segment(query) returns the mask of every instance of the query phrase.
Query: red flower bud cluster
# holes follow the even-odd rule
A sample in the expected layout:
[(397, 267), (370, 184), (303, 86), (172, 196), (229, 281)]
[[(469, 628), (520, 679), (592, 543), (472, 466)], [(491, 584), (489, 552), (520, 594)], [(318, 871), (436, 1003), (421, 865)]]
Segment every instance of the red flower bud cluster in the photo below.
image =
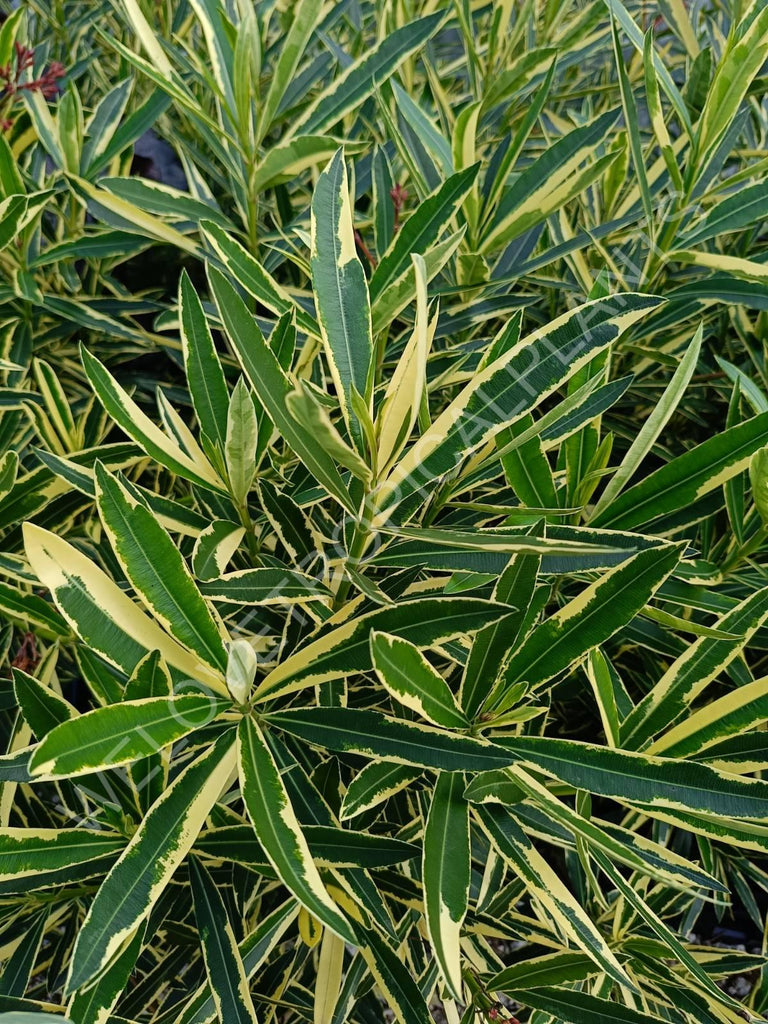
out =
[[(17, 94), (23, 91), (39, 91), (47, 101), (57, 96), (59, 88), (59, 80), (66, 75), (66, 69), (62, 63), (53, 60), (38, 78), (22, 80), (24, 75), (33, 67), (35, 50), (16, 42), (14, 48), (14, 58), (10, 63), (0, 67), (0, 112), (5, 115), (9, 104)], [(0, 116), (0, 130), (7, 130), (13, 123), (7, 116)]]

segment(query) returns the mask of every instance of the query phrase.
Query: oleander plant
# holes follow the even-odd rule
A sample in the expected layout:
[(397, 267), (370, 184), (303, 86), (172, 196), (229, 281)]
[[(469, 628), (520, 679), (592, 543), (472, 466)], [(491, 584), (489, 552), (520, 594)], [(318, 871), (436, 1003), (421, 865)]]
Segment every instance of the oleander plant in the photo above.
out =
[(768, 2), (760, 0), (274, 0), (0, 0), (0, 1024), (737, 1024), (768, 1019), (768, 511)]

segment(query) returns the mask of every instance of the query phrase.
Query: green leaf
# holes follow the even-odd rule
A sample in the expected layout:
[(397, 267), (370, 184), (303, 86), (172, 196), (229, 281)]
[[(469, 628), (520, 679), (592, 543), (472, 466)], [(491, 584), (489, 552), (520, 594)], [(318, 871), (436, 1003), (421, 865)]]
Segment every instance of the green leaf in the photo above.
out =
[(225, 671), (227, 658), (221, 634), (184, 561), (178, 548), (156, 518), (135, 488), (108, 473), (101, 463), (96, 464), (96, 495), (99, 513), (117, 558), (131, 583), (147, 607), (168, 632), (214, 671)]
[(472, 189), (480, 167), (476, 164), (464, 170), (452, 175), (429, 196), (425, 198), (402, 225), (378, 263), (370, 281), (371, 302), (375, 305), (411, 268), (411, 254), (416, 253), (423, 256), (437, 243), (445, 231), (449, 229), (464, 200)]
[(602, 643), (633, 618), (644, 606), (666, 577), (673, 571), (682, 554), (682, 547), (670, 545), (638, 552), (585, 589), (575, 598), (533, 630), (523, 643), (510, 657), (503, 670), (505, 689), (521, 680), (535, 686), (545, 682), (570, 666), (590, 649)]
[(32, 758), (30, 769), (34, 776), (57, 777), (77, 776), (116, 765), (130, 763), (167, 746), (198, 728), (210, 723), (229, 703), (201, 695), (184, 694), (171, 697), (153, 697), (136, 701), (128, 701), (95, 709), (56, 727), (40, 742)]
[(315, 745), (334, 751), (357, 753), (367, 757), (382, 758), (404, 765), (435, 769), (448, 772), (481, 771), (504, 767), (519, 759), (519, 754), (483, 740), (385, 716), (375, 711), (318, 707), (274, 712), (265, 717), (270, 724)]
[(370, 638), (372, 662), (381, 682), (394, 698), (432, 724), (449, 728), (468, 728), (468, 720), (459, 708), (447, 684), (431, 665), (417, 647), (406, 640), (381, 632), (371, 631)]
[(373, 808), (413, 782), (421, 775), (421, 769), (384, 760), (371, 762), (353, 777), (344, 796), (339, 814), (341, 821), (346, 820)]
[(352, 408), (353, 389), (369, 403), (371, 397), (373, 344), (368, 289), (362, 265), (357, 255), (348, 182), (343, 152), (339, 150), (318, 179), (312, 199), (312, 241), (310, 262), (318, 317), (328, 362), (347, 425), (360, 451), (363, 444), (362, 431)]
[(405, 60), (419, 49), (433, 35), (444, 20), (445, 13), (440, 11), (414, 21), (390, 32), (376, 45), (351, 65), (317, 97), (292, 125), (289, 135), (306, 134), (318, 134), (334, 125), (349, 111), (356, 107), (392, 74)]
[(718, 619), (716, 625), (719, 630), (727, 634), (735, 635), (737, 639), (721, 639), (705, 636), (698, 639), (674, 661), (660, 679), (628, 714), (621, 726), (621, 744), (637, 750), (653, 736), (677, 721), (707, 686), (716, 679), (751, 641), (755, 633), (768, 618), (768, 588), (762, 588), (741, 601)]
[(230, 732), (187, 766), (149, 811), (123, 854), (104, 880), (93, 901), (77, 937), (66, 987), (71, 993), (85, 985), (108, 965), (142, 921), (147, 917), (176, 869), (188, 852), (212, 807), (230, 782), (235, 765), (234, 735)]
[(224, 903), (212, 878), (195, 857), (190, 859), (190, 878), (196, 922), (199, 932), (208, 979), (219, 1017), (233, 1024), (256, 1024), (257, 1019), (245, 971)]
[(760, 448), (752, 457), (749, 464), (749, 476), (753, 500), (764, 526), (768, 523), (768, 448)]
[(155, 620), (144, 614), (117, 584), (77, 549), (61, 538), (31, 523), (24, 523), (25, 551), (34, 571), (43, 584), (50, 589), (56, 604), (64, 618), (88, 647), (110, 664), (130, 675), (148, 651), (159, 650), (167, 663), (182, 672), (186, 678), (196, 679), (220, 693), (224, 693), (223, 673), (206, 666), (196, 654), (192, 654), (165, 633)]
[(79, 1024), (104, 1024), (104, 1020), (113, 1020), (110, 1013), (126, 989), (142, 948), (146, 928), (139, 926), (132, 937), (128, 938), (123, 947), (109, 967), (93, 984), (77, 992), (70, 1001), (68, 1011)]
[(616, 157), (615, 152), (596, 158), (597, 147), (607, 139), (610, 131), (618, 118), (618, 111), (610, 109), (589, 124), (572, 130), (551, 145), (518, 176), (502, 197), (493, 221), (482, 239), (480, 253), (489, 253), (537, 224), (577, 195), (602, 173)]
[(468, 907), (470, 880), (470, 853), (469, 808), (463, 796), (464, 782), (459, 773), (449, 774), (441, 773), (436, 782), (424, 831), (422, 871), (426, 925), (431, 944), (443, 976), (454, 998), (462, 1000), (462, 955), (460, 946), (461, 930)]
[(381, 608), (352, 619), (303, 647), (276, 667), (262, 680), (255, 693), (256, 700), (261, 701), (358, 671), (369, 671), (372, 666), (369, 638), (371, 630), (391, 633), (421, 647), (425, 647), (477, 629), (503, 615), (507, 609), (494, 603), (472, 598), (422, 598), (416, 601), (406, 601), (397, 606)]
[(480, 806), (476, 811), (479, 821), (492, 843), (525, 885), (531, 895), (543, 906), (562, 932), (588, 954), (603, 971), (620, 984), (634, 987), (608, 944), (574, 896), (568, 890), (509, 812), (497, 806)]
[(116, 423), (151, 456), (171, 471), (203, 487), (216, 490), (225, 490), (223, 482), (206, 459), (193, 459), (175, 440), (170, 438), (151, 421), (99, 361), (83, 348), (81, 354), (86, 375), (103, 406)]
[(223, 453), (226, 436), (227, 414), (229, 399), (225, 378), (202, 305), (187, 273), (183, 271), (180, 279), (179, 294), (179, 308), (185, 368), (190, 392), (201, 431)]
[[(598, 997), (584, 992), (563, 987), (551, 988), (547, 987), (535, 988), (525, 988), (519, 995), (522, 1003), (555, 1019), (562, 1024), (662, 1024), (662, 1019), (652, 1015), (645, 1009), (641, 1012), (616, 1002)], [(507, 989), (507, 994), (514, 998), (519, 994), (515, 990)]]
[(761, 221), (768, 215), (768, 183), (761, 182), (746, 188), (739, 189), (732, 195), (716, 204), (686, 232), (677, 240), (677, 247), (684, 249), (744, 228)]
[(724, 818), (765, 820), (768, 783), (724, 773), (699, 763), (615, 750), (584, 742), (526, 736), (512, 739), (500, 738), (495, 743), (528, 765), (578, 789), (630, 803), (642, 803), (651, 815), (655, 809), (699, 813)]
[(624, 492), (592, 522), (596, 526), (627, 530), (650, 523), (666, 514), (690, 505), (748, 467), (752, 455), (768, 442), (768, 412), (722, 431), (664, 465)]
[(606, 487), (592, 511), (591, 518), (597, 517), (602, 508), (610, 506), (650, 451), (678, 405), (697, 365), (703, 337), (703, 327), (701, 324), (666, 389), (649, 417), (638, 432), (617, 470), (611, 477)]
[(271, 276), (268, 272), (241, 244), (231, 237), (218, 225), (210, 221), (202, 221), (201, 230), (208, 244), (221, 264), (243, 289), (279, 317), (287, 313), (294, 315), (299, 328), (313, 337), (320, 335), (318, 324)]
[(476, 375), (433, 423), (428, 433), (405, 454), (379, 490), (377, 501), (381, 510), (388, 510), (404, 498), (454, 469), (465, 457), (491, 440), (503, 429), (526, 415), (601, 350), (605, 348), (640, 318), (660, 304), (657, 298), (633, 294), (622, 294), (586, 303), (533, 333)]
[(252, 718), (244, 718), (238, 731), (241, 789), (247, 810), (257, 836), (278, 876), (308, 911), (346, 941), (354, 942), (354, 933), (325, 888), (293, 810), (276, 764), (259, 727)]
[(55, 829), (51, 828), (14, 828), (0, 829), (0, 884), (12, 880), (26, 880), (25, 884), (35, 884), (38, 875), (71, 868), (117, 854), (127, 845), (125, 839), (113, 833), (82, 828)]
[(330, 601), (330, 593), (312, 577), (290, 569), (266, 568), (237, 570), (200, 584), (200, 591), (209, 600), (227, 604), (250, 605), (287, 605), (315, 600), (326, 602)]

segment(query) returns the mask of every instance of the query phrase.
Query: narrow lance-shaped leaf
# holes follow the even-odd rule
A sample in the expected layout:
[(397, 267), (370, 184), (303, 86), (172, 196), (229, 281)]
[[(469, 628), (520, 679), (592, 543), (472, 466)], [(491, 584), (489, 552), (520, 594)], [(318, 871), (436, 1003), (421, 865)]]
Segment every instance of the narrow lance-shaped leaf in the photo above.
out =
[(81, 353), (84, 369), (93, 388), (105, 409), (118, 425), (151, 456), (171, 471), (204, 487), (219, 490), (225, 489), (223, 482), (210, 464), (197, 462), (188, 455), (175, 440), (170, 438), (152, 422), (98, 360), (83, 348)]
[(213, 880), (206, 869), (195, 857), (190, 859), (190, 878), (196, 921), (199, 930), (206, 970), (219, 1018), (233, 1024), (256, 1024), (257, 1018), (246, 975), (233, 930), (228, 918), (225, 905)]
[(749, 643), (757, 630), (768, 618), (768, 588), (762, 588), (746, 598), (719, 618), (715, 626), (723, 633), (730, 634), (737, 639), (721, 639), (705, 636), (699, 638), (674, 661), (660, 679), (628, 714), (621, 727), (621, 744), (637, 750), (653, 736), (675, 722), (680, 716), (711, 682), (718, 677)]
[(202, 434), (223, 453), (226, 435), (227, 413), (229, 397), (225, 378), (202, 305), (186, 271), (180, 277), (179, 298), (179, 308), (184, 359), (189, 388)]
[(374, 47), (353, 63), (314, 100), (292, 126), (288, 136), (321, 132), (337, 122), (350, 110), (356, 107), (396, 70), (398, 66), (425, 43), (434, 33), (445, 18), (445, 12), (439, 11), (402, 26), (389, 33)]
[(592, 517), (596, 517), (601, 509), (610, 505), (620, 492), (652, 448), (656, 440), (674, 412), (690, 380), (697, 363), (703, 337), (703, 328), (701, 324), (660, 400), (636, 436), (617, 470), (611, 477), (605, 489), (592, 511)]
[(422, 872), (424, 891), (425, 916), (431, 944), (443, 975), (454, 998), (462, 1000), (462, 985), (460, 937), (462, 925), (468, 908), (470, 873), (469, 807), (463, 796), (464, 780), (460, 773), (441, 773), (435, 785), (424, 833)]
[(386, 761), (372, 761), (353, 777), (346, 791), (339, 814), (341, 820), (344, 821), (376, 806), (408, 785), (421, 775), (421, 769)]
[(24, 525), (25, 547), (28, 559), (41, 582), (50, 589), (57, 607), (75, 632), (88, 647), (109, 662), (129, 675), (150, 650), (159, 650), (167, 663), (190, 678), (199, 680), (220, 693), (225, 693), (222, 672), (212, 670), (163, 631), (155, 620), (145, 614), (108, 576), (77, 549), (61, 538), (30, 523)]
[(266, 676), (255, 691), (255, 698), (260, 701), (358, 671), (368, 671), (372, 667), (369, 637), (372, 629), (394, 634), (422, 647), (472, 631), (502, 616), (508, 609), (494, 603), (472, 598), (424, 598), (413, 602), (407, 601), (395, 606), (381, 608), (352, 619), (310, 643), (289, 657)]
[(382, 683), (394, 698), (433, 724), (449, 728), (468, 728), (468, 720), (459, 708), (447, 684), (417, 648), (406, 640), (380, 632), (372, 631), (370, 641), (373, 664)]
[(112, 1018), (111, 1012), (124, 992), (135, 967), (144, 941), (145, 927), (140, 925), (132, 936), (127, 938), (122, 948), (108, 968), (93, 984), (82, 989), (75, 993), (68, 1006), (68, 1013), (80, 1024), (107, 1024)]
[(246, 503), (256, 470), (256, 461), (259, 442), (259, 426), (256, 412), (250, 391), (241, 376), (232, 393), (227, 412), (224, 451), (227, 474), (233, 498), (240, 507)]
[(630, 803), (642, 804), (652, 816), (655, 809), (697, 813), (724, 818), (767, 820), (768, 783), (720, 772), (703, 764), (671, 758), (653, 757), (576, 741), (527, 736), (512, 739), (500, 738), (495, 743), (525, 763), (575, 788)]
[(69, 868), (120, 852), (125, 846), (124, 838), (113, 833), (82, 828), (48, 829), (25, 828), (5, 828), (0, 831), (0, 882), (16, 879), (33, 879), (40, 874)]
[(275, 64), (268, 91), (259, 115), (259, 137), (264, 138), (274, 119), (282, 98), (297, 68), (309, 40), (315, 28), (322, 6), (322, 0), (301, 0), (292, 7), (293, 17), (290, 28), (282, 43), (279, 56)]
[(502, 856), (519, 876), (531, 894), (543, 905), (562, 931), (591, 957), (614, 980), (631, 988), (632, 984), (605, 940), (579, 903), (568, 890), (509, 812), (497, 806), (481, 806), (475, 810), (484, 831)]
[(363, 268), (356, 252), (351, 203), (343, 152), (339, 150), (319, 178), (314, 193), (312, 203), (312, 245), (310, 261), (319, 322), (330, 369), (348, 428), (359, 449), (363, 450), (362, 431), (352, 408), (352, 393), (353, 389), (368, 402), (371, 394), (373, 345), (369, 295)]
[(354, 933), (325, 888), (292, 808), (277, 766), (259, 727), (252, 718), (244, 718), (239, 727), (239, 747), (241, 788), (248, 813), (257, 836), (275, 870), (283, 882), (309, 911), (345, 941), (355, 942)]
[(521, 679), (535, 686), (547, 681), (576, 661), (591, 648), (603, 642), (631, 620), (644, 606), (658, 587), (678, 563), (682, 552), (679, 546), (670, 545), (638, 552), (585, 589), (574, 599), (537, 627), (511, 656), (503, 669), (506, 688)]
[(471, 190), (478, 173), (479, 165), (475, 165), (452, 175), (429, 196), (424, 199), (408, 218), (395, 235), (372, 275), (370, 283), (371, 301), (375, 304), (411, 269), (411, 258), (413, 253), (423, 256), (437, 243), (445, 231), (449, 229), (462, 203)]
[(384, 522), (391, 508), (405, 497), (454, 469), (463, 459), (534, 408), (598, 352), (606, 347), (639, 319), (660, 304), (656, 297), (627, 294), (592, 301), (566, 314), (524, 339), (475, 376), (430, 427), (429, 431), (408, 450), (378, 492), (376, 498)]
[(462, 771), (484, 771), (507, 766), (520, 759), (519, 753), (481, 739), (385, 716), (375, 711), (340, 708), (317, 707), (273, 712), (266, 717), (270, 724), (319, 747), (334, 751), (355, 753), (374, 758), (383, 758), (403, 765), (416, 766), (449, 772)]
[(748, 467), (751, 456), (768, 442), (768, 412), (731, 427), (708, 439), (664, 465), (624, 492), (594, 519), (594, 525), (619, 530), (630, 530), (693, 503), (721, 486), (728, 480)]
[(74, 992), (102, 971), (139, 924), (146, 918), (174, 872), (192, 846), (203, 823), (231, 777), (235, 766), (234, 736), (229, 732), (184, 769), (150, 810), (119, 860), (106, 877), (94, 899), (77, 938), (66, 986), (68, 992)]
[(224, 671), (226, 667), (226, 653), (221, 634), (184, 561), (178, 548), (133, 486), (113, 476), (99, 463), (96, 467), (96, 494), (99, 513), (117, 558), (128, 578), (148, 608), (170, 634), (215, 671)]
[(171, 744), (194, 730), (210, 723), (229, 703), (202, 695), (183, 694), (169, 697), (151, 697), (143, 700), (122, 702), (93, 710), (61, 724), (51, 731), (38, 746), (30, 763), (32, 775), (66, 778), (101, 770), (108, 767), (133, 762)]

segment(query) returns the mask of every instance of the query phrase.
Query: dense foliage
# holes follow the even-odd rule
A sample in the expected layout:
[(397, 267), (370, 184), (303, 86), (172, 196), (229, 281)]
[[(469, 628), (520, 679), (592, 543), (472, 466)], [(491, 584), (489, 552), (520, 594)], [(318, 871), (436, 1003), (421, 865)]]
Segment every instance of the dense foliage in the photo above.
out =
[[(768, 7), (763, 0), (652, 5), (616, 0), (32, 0), (6, 11), (0, 34), (0, 603), (0, 1019), (105, 1024), (323, 1024), (527, 1022), (733, 1024), (768, 1012), (768, 957), (764, 956), (768, 830), (768, 462), (766, 82)], [(741, 949), (714, 944), (726, 928), (743, 933)]]

